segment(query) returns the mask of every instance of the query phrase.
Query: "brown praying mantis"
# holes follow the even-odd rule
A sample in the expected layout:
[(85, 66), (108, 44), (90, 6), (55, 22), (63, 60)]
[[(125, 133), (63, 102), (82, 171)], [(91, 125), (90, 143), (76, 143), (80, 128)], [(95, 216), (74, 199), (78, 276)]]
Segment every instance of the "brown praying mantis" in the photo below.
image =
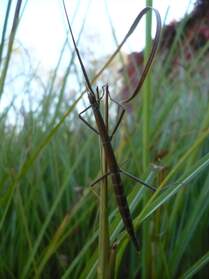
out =
[[(138, 15), (134, 21), (125, 37), (112, 56), (113, 57), (115, 56), (135, 29), (142, 18), (147, 12), (152, 11), (156, 14), (156, 33), (154, 39), (152, 48), (148, 59), (138, 83), (132, 95), (128, 98), (119, 103), (111, 98), (109, 91), (108, 85), (103, 87), (103, 95), (99, 98), (99, 90), (97, 86), (95, 93), (94, 91), (86, 71), (78, 49), (74, 37), (73, 33), (67, 13), (64, 1), (63, 2), (64, 8), (70, 32), (75, 50), (77, 56), (85, 79), (87, 89), (87, 93), (90, 105), (79, 114), (79, 118), (93, 131), (100, 137), (108, 167), (108, 172), (94, 182), (91, 187), (106, 177), (110, 175), (111, 177), (117, 203), (119, 211), (125, 227), (138, 252), (140, 248), (135, 232), (126, 196), (124, 192), (121, 176), (122, 173), (133, 179), (153, 191), (157, 189), (138, 178), (121, 169), (118, 164), (111, 142), (111, 141), (121, 122), (125, 112), (124, 105), (131, 101), (138, 93), (142, 86), (150, 68), (157, 50), (160, 38), (161, 24), (161, 20), (159, 12), (156, 9), (149, 7), (144, 8)], [(122, 109), (115, 126), (111, 134), (110, 135), (100, 110), (100, 102), (103, 97), (104, 93), (106, 93), (112, 101), (118, 105)], [(92, 109), (97, 128), (92, 127), (82, 116), (88, 109)]]

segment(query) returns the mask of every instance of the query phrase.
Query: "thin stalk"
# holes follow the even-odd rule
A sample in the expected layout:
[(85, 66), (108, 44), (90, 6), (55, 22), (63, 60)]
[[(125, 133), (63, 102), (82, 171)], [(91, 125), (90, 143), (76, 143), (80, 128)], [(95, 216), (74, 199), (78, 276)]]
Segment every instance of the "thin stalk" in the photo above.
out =
[(7, 5), (6, 13), (4, 22), (3, 27), (2, 36), (0, 46), (0, 66), (2, 62), (2, 60), (3, 51), (5, 44), (6, 29), (7, 30), (9, 16), (11, 9), (12, 0), (10, 0)]
[[(110, 249), (109, 239), (108, 218), (108, 179), (106, 176), (101, 183), (100, 189), (99, 210), (99, 247), (98, 251), (99, 255), (98, 256), (99, 260), (98, 265), (98, 278), (101, 279), (107, 279), (109, 276), (109, 257), (110, 253), (109, 249)], [(102, 150), (102, 175), (106, 173), (107, 173), (108, 169), (107, 162), (104, 150)], [(108, 130), (108, 93), (104, 96), (106, 97), (105, 108), (105, 122), (107, 130)]]
[(16, 6), (15, 13), (13, 21), (13, 23), (11, 31), (9, 38), (9, 42), (8, 45), (7, 54), (5, 60), (4, 69), (3, 67), (2, 73), (0, 79), (0, 99), (3, 93), (4, 85), (10, 60), (12, 52), (12, 50), (16, 33), (18, 27), (20, 11), (22, 2), (22, 0), (18, 0)]
[(115, 271), (116, 261), (116, 257), (117, 247), (113, 245), (111, 248), (110, 255), (109, 268), (109, 272), (108, 279), (114, 279), (115, 277)]
[[(143, 121), (143, 134), (142, 138), (143, 148), (142, 152), (143, 164), (143, 169), (145, 173), (149, 164), (150, 156), (149, 151), (150, 127), (150, 123), (151, 101), (150, 103), (151, 97), (151, 76), (149, 72), (144, 83), (143, 100), (143, 106), (142, 110), (143, 116), (142, 115)], [(145, 222), (142, 231), (143, 231), (142, 238), (143, 243), (142, 248), (142, 279), (151, 278), (152, 271), (151, 262), (150, 264), (152, 246), (151, 245), (151, 239), (150, 228), (149, 223)], [(152, 42), (151, 32), (152, 22), (152, 14), (150, 11), (146, 16), (146, 45), (144, 54), (145, 58), (144, 61), (146, 62), (148, 60), (151, 48)], [(144, 195), (143, 203), (145, 206), (149, 197), (148, 193)], [(146, 6), (152, 7), (152, 0), (146, 0)]]
[[(143, 167), (144, 171), (146, 170), (149, 162), (149, 148), (150, 122), (151, 102), (150, 103), (151, 97), (151, 75), (152, 74), (148, 73), (145, 81), (144, 81), (143, 102), (143, 139), (142, 137), (143, 143)], [(149, 57), (152, 44), (151, 30), (152, 22), (152, 14), (153, 13), (149, 12), (146, 15), (146, 45), (144, 53), (145, 59), (145, 64)], [(152, 0), (147, 0), (146, 2), (147, 6), (152, 6)]]

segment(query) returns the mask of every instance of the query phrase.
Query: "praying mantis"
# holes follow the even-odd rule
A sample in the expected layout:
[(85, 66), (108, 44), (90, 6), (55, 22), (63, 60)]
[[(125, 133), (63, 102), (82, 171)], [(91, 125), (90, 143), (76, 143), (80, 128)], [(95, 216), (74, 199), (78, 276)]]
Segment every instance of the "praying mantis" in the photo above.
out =
[[(100, 98), (98, 86), (94, 92), (88, 76), (74, 37), (70, 22), (68, 16), (65, 4), (63, 0), (63, 5), (75, 51), (84, 77), (86, 84), (88, 98), (90, 105), (79, 114), (79, 118), (95, 133), (100, 137), (108, 167), (108, 172), (94, 182), (91, 187), (106, 177), (111, 175), (112, 182), (119, 211), (124, 224), (124, 226), (130, 237), (137, 251), (141, 249), (135, 233), (133, 223), (126, 196), (124, 190), (121, 177), (121, 173), (126, 175), (150, 189), (150, 190), (155, 191), (155, 187), (151, 186), (140, 179), (121, 169), (119, 166), (115, 156), (111, 141), (119, 126), (125, 113), (125, 109), (124, 105), (130, 102), (138, 93), (142, 86), (150, 68), (158, 48), (161, 28), (161, 20), (159, 12), (156, 9), (149, 7), (144, 8), (137, 16), (123, 40), (115, 52), (112, 56), (113, 58), (124, 44), (128, 38), (134, 31), (136, 27), (142, 18), (147, 12), (152, 11), (155, 13), (156, 19), (156, 31), (151, 51), (148, 59), (138, 83), (134, 91), (131, 96), (119, 103), (111, 98), (108, 85), (103, 87), (103, 94)], [(111, 134), (110, 135), (100, 110), (100, 102), (106, 92), (110, 99), (122, 109), (115, 126)], [(95, 128), (88, 123), (82, 115), (89, 109), (92, 109), (97, 128)]]

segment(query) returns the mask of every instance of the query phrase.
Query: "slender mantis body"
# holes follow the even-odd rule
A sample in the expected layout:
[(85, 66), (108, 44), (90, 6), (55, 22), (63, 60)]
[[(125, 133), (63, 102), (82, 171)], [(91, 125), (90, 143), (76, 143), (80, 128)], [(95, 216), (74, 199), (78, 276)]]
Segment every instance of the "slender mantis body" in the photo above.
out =
[[(66, 8), (63, 0), (65, 12), (74, 46), (86, 83), (87, 89), (88, 98), (91, 105), (88, 107), (79, 114), (80, 119), (91, 129), (100, 136), (101, 142), (102, 143), (106, 159), (109, 171), (108, 173), (104, 175), (96, 181), (93, 185), (95, 184), (106, 176), (111, 175), (112, 182), (114, 190), (119, 211), (125, 227), (136, 248), (138, 252), (140, 248), (138, 241), (136, 237), (130, 212), (126, 196), (125, 196), (121, 178), (121, 173), (123, 173), (142, 184), (154, 191), (157, 190), (156, 189), (142, 181), (141, 179), (137, 178), (122, 170), (119, 166), (116, 159), (111, 142), (111, 140), (117, 129), (122, 119), (125, 112), (125, 110), (122, 105), (131, 101), (135, 96), (137, 94), (143, 83), (151, 65), (154, 57), (157, 50), (159, 39), (161, 27), (161, 23), (160, 16), (157, 10), (148, 7), (141, 11), (135, 20), (129, 31), (122, 42), (119, 46), (116, 51), (112, 56), (112, 58), (115, 56), (127, 39), (133, 32), (141, 19), (149, 10), (153, 10), (155, 12), (157, 21), (157, 29), (153, 45), (150, 56), (144, 69), (140, 80), (135, 90), (131, 96), (120, 104), (115, 101), (111, 99), (113, 101), (123, 108), (119, 118), (111, 135), (109, 135), (108, 130), (105, 124), (102, 114), (100, 110), (99, 104), (102, 97), (99, 97), (99, 92), (98, 87), (96, 94), (93, 90), (87, 74), (74, 38), (71, 26), (68, 18)], [(85, 112), (90, 108), (93, 110), (93, 114), (96, 122), (97, 129), (91, 126), (81, 115)], [(104, 88), (103, 86), (104, 93), (109, 94), (108, 84)]]

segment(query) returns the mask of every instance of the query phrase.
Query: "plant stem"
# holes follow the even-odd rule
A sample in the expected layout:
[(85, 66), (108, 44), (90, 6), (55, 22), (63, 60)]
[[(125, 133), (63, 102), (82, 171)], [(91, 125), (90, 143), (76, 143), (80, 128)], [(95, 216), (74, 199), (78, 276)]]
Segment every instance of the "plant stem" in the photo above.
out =
[[(146, 170), (149, 163), (149, 146), (150, 124), (151, 98), (151, 75), (149, 72), (144, 83), (143, 102), (143, 165), (144, 171)], [(144, 53), (145, 59), (144, 58), (146, 64), (146, 62), (150, 53), (152, 41), (151, 33), (152, 19), (152, 14), (150, 11), (146, 16), (146, 45)], [(147, 6), (152, 6), (152, 0), (147, 0), (146, 2)]]
[(8, 45), (7, 52), (5, 60), (3, 69), (1, 74), (0, 81), (0, 99), (3, 93), (4, 85), (10, 60), (12, 52), (12, 50), (16, 33), (19, 21), (19, 17), (22, 1), (23, 0), (18, 0), (16, 5), (15, 14), (13, 20), (12, 29), (10, 33)]
[[(109, 275), (109, 253), (110, 255), (109, 249), (110, 245), (109, 244), (109, 240), (108, 219), (108, 202), (107, 204), (108, 196), (108, 179), (106, 176), (101, 183), (100, 190), (99, 211), (99, 247), (98, 251), (99, 255), (98, 274), (98, 278), (101, 279), (107, 279)], [(107, 173), (108, 169), (107, 162), (104, 151), (102, 149), (102, 172), (103, 174)], [(106, 93), (105, 112), (105, 123), (108, 131), (108, 96)]]
[[(149, 163), (150, 157), (149, 150), (150, 128), (150, 123), (151, 101), (150, 103), (151, 97), (151, 75), (148, 73), (147, 77), (144, 83), (143, 102), (143, 136), (142, 140), (143, 144), (143, 168), (145, 174)], [(151, 256), (151, 248), (150, 227), (147, 222), (143, 225), (142, 246), (142, 279), (151, 278), (151, 266), (150, 262)], [(150, 11), (146, 16), (146, 45), (144, 54), (145, 60), (144, 58), (145, 64), (149, 56), (150, 51), (152, 42), (151, 34), (152, 18), (152, 14)], [(146, 0), (146, 6), (152, 7), (152, 0)], [(148, 193), (144, 197), (143, 202), (144, 206), (146, 203), (149, 195)]]

